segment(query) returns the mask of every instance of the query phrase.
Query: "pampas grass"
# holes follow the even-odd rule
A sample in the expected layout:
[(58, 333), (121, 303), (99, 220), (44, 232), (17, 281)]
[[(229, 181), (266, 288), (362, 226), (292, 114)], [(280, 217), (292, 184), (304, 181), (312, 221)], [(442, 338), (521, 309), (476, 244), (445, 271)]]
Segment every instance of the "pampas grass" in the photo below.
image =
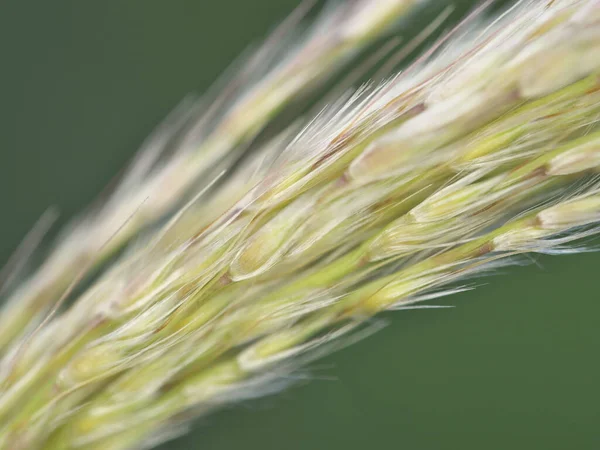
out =
[[(299, 130), (292, 129), (265, 145), (245, 163), (208, 178), (204, 188), (158, 229), (133, 246), (64, 311), (58, 312), (72, 285), (111, 248), (136, 231), (147, 204), (164, 204), (163, 192), (177, 199), (198, 172), (193, 164), (179, 164), (185, 175), (149, 192), (137, 184), (149, 163), (142, 158), (105, 208), (70, 231), (74, 243), (89, 245), (84, 233), (102, 237), (92, 248), (93, 261), (68, 265), (62, 252), (50, 265), (71, 275), (36, 315), (18, 314), (20, 289), (4, 314), (5, 324), (16, 318), (23, 335), (7, 332), (0, 413), (5, 422), (0, 441), (8, 448), (127, 448), (138, 444), (191, 411), (201, 415), (222, 404), (281, 388), (281, 377), (339, 345), (369, 332), (370, 318), (385, 310), (407, 308), (416, 303), (470, 288), (461, 281), (486, 272), (525, 252), (560, 253), (574, 250), (570, 242), (595, 235), (600, 209), (596, 172), (598, 161), (598, 10), (596, 1), (524, 2), (493, 22), (479, 23), (479, 11), (404, 71), (378, 84), (368, 85), (342, 96)], [(182, 137), (212, 142), (193, 125)], [(203, 168), (223, 159), (208, 157), (200, 162)], [(230, 115), (220, 118), (230, 131)], [(67, 255), (77, 252), (66, 240)], [(132, 201), (122, 191), (136, 193)], [(36, 287), (30, 280), (21, 289)]]

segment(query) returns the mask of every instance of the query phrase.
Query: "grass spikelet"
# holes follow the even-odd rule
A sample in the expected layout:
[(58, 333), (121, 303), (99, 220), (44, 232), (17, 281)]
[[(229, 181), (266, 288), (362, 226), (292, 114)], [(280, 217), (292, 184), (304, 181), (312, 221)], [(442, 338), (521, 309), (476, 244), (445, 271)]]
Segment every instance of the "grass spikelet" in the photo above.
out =
[[(155, 441), (190, 415), (204, 414), (224, 404), (282, 387), (276, 380), (369, 328), (372, 318), (385, 310), (402, 310), (420, 302), (469, 289), (464, 280), (486, 273), (525, 252), (558, 253), (576, 250), (570, 243), (599, 233), (600, 191), (597, 175), (600, 164), (600, 18), (597, 0), (521, 1), (494, 20), (481, 18), (483, 7), (408, 67), (383, 81), (360, 87), (328, 105), (300, 128), (291, 128), (251, 154), (246, 162), (186, 204), (185, 195), (200, 174), (218, 173), (224, 160), (239, 152), (282, 107), (337, 67), (417, 1), (361, 0), (325, 13), (294, 52), (265, 73), (251, 75), (260, 78), (225, 107), (201, 134), (194, 119), (194, 132), (183, 136), (201, 151), (183, 151), (159, 164), (146, 152), (105, 207), (74, 229), (85, 249), (66, 239), (47, 262), (55, 271), (47, 275), (45, 266), (12, 295), (21, 302), (10, 302), (0, 318), (1, 323), (17, 322), (1, 332), (0, 346), (6, 350), (0, 368), (0, 448), (71, 448), (126, 449)], [(71, 282), (73, 268), (89, 250), (93, 267), (147, 224), (170, 212), (170, 221), (145, 235), (108, 268), (71, 304), (27, 334)], [(104, 249), (84, 238), (89, 233), (108, 236), (113, 235)]]

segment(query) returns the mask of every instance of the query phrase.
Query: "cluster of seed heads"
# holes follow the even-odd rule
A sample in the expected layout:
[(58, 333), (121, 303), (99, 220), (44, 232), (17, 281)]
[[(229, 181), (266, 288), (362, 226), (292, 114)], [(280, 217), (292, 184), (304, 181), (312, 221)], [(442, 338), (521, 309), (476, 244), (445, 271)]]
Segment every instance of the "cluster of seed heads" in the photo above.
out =
[[(523, 0), (492, 19), (484, 19), (486, 2), (415, 61), (393, 76), (338, 95), (300, 129), (297, 124), (253, 151), (240, 164), (237, 158), (281, 109), (326, 78), (401, 17), (409, 18), (422, 2), (413, 0), (359, 0), (327, 9), (284, 58), (272, 41), (283, 39), (281, 28), (212, 99), (175, 114), (149, 143), (114, 193), (101, 207), (71, 227), (39, 270), (12, 292), (0, 317), (0, 449), (33, 448), (123, 449), (151, 444), (176, 424), (228, 402), (282, 388), (282, 377), (351, 337), (362, 336), (376, 314), (470, 288), (462, 282), (527, 252), (560, 253), (577, 250), (571, 243), (599, 232), (600, 212), (600, 4), (599, 0)], [(163, 223), (130, 242), (126, 250), (67, 307), (62, 304), (82, 278), (149, 225), (164, 218)], [(175, 145), (177, 150), (163, 158), (162, 153)], [(292, 26), (302, 9), (285, 24)]]

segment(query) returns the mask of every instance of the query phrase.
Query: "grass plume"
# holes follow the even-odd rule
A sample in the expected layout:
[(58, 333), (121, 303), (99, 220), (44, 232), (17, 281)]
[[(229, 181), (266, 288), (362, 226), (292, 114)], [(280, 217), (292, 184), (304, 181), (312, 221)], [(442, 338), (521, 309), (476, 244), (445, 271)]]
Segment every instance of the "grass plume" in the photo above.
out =
[[(522, 1), (492, 21), (482, 20), (483, 6), (408, 67), (380, 83), (368, 84), (340, 96), (299, 130), (294, 129), (271, 141), (218, 183), (177, 210), (166, 224), (134, 244), (68, 308), (54, 314), (53, 305), (74, 278), (81, 250), (70, 248), (67, 258), (47, 262), (63, 275), (48, 280), (54, 290), (38, 301), (36, 277), (24, 283), (0, 318), (4, 324), (18, 317), (17, 325), (2, 329), (6, 351), (0, 371), (0, 448), (128, 448), (140, 445), (176, 423), (226, 403), (281, 387), (277, 382), (285, 374), (339, 345), (343, 336), (360, 336), (374, 315), (469, 288), (463, 282), (527, 252), (559, 253), (577, 250), (571, 242), (597, 234), (600, 215), (600, 186), (597, 176), (600, 159), (600, 4), (595, 0)], [(195, 179), (244, 147), (281, 107), (327, 73), (412, 2), (364, 0), (325, 17), (338, 25), (333, 36), (317, 26), (299, 49), (229, 105), (204, 135), (194, 122), (190, 135), (198, 152), (183, 151), (156, 168), (152, 149), (139, 160), (114, 196), (99, 213), (77, 227), (76, 235), (96, 265), (145, 225), (179, 204)], [(86, 233), (103, 236), (110, 245), (89, 244)], [(313, 38), (323, 56), (314, 59)], [(49, 308), (53, 315), (39, 321)]]

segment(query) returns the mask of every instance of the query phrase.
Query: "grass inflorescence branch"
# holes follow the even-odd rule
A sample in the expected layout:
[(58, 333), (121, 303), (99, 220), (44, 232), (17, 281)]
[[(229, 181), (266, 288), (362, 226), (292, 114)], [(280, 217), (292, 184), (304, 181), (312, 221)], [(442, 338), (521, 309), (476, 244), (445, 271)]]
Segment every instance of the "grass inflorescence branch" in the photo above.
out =
[[(3, 332), (4, 357), (0, 373), (0, 448), (128, 448), (138, 446), (174, 424), (226, 403), (281, 388), (281, 377), (363, 330), (378, 313), (468, 289), (464, 282), (527, 252), (560, 253), (578, 250), (570, 243), (597, 234), (600, 217), (600, 5), (596, 0), (521, 1), (495, 19), (482, 19), (483, 7), (443, 38), (426, 55), (384, 81), (352, 90), (327, 106), (301, 129), (291, 128), (256, 151), (220, 183), (172, 213), (171, 220), (133, 245), (82, 293), (75, 302), (28, 334), (72, 278), (74, 258), (47, 260), (61, 276), (40, 281), (43, 269), (13, 294), (15, 299), (0, 317), (7, 324), (14, 313), (19, 323)], [(379, 33), (380, 28), (419, 2), (363, 0), (327, 14), (321, 23), (337, 25), (333, 31), (316, 26), (299, 48), (227, 107), (209, 134), (193, 134), (198, 152), (181, 152), (151, 173), (148, 190), (132, 188), (139, 196), (119, 195), (108, 201), (107, 208), (78, 226), (79, 239), (91, 230), (114, 230), (105, 222), (126, 224), (105, 249), (108, 254), (145, 225), (174, 207), (198, 175), (241, 148), (279, 109)], [(46, 283), (53, 287), (42, 301), (35, 292)], [(86, 247), (98, 262), (106, 255)], [(143, 211), (139, 216), (131, 212), (135, 203)], [(175, 186), (166, 181), (177, 172)]]

